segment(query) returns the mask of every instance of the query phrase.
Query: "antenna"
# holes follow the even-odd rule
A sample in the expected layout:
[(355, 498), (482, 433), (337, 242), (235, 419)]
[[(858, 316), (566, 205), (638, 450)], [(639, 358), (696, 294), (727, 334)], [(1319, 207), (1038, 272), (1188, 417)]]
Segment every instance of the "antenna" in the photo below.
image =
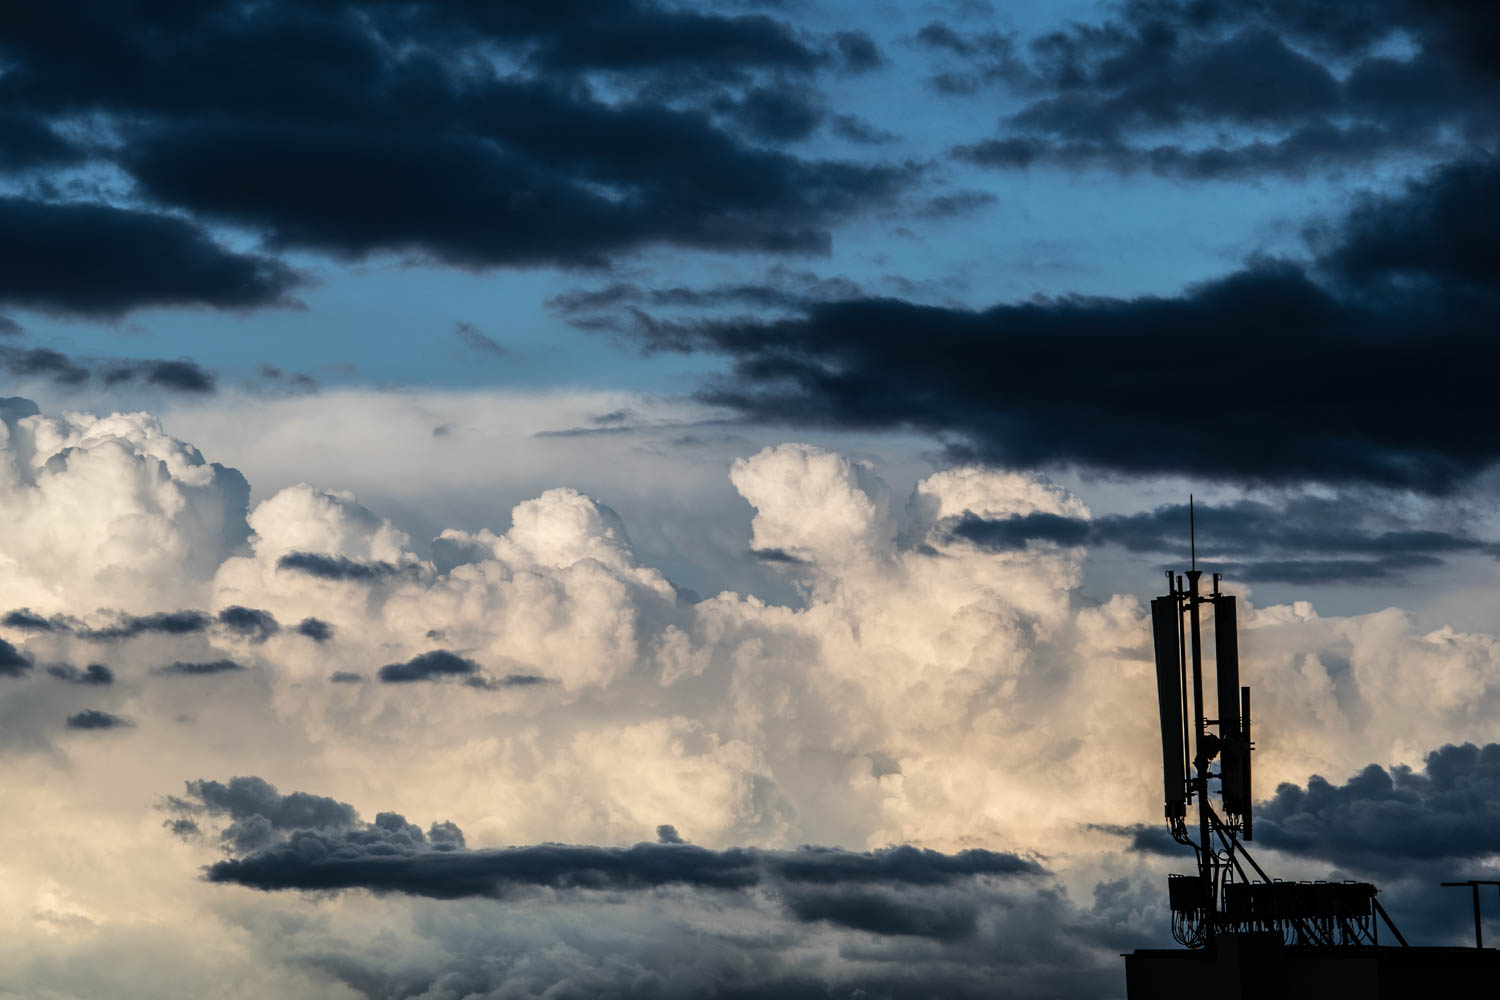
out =
[(1191, 569), (1196, 571), (1196, 553), (1194, 499), (1190, 492), (1189, 502), (1190, 524)]
[[(1271, 879), (1244, 847), (1253, 838), (1250, 688), (1241, 686), (1236, 598), (1220, 589), (1221, 575), (1213, 573), (1211, 594), (1199, 591), (1202, 572), (1196, 569), (1195, 497), (1189, 494), (1191, 568), (1184, 579), (1168, 570), (1168, 593), (1150, 602), (1161, 730), (1166, 825), (1173, 839), (1195, 851), (1198, 872), (1168, 877), (1173, 938), (1189, 948), (1213, 947), (1217, 935), (1278, 932), (1287, 944), (1318, 948), (1377, 945), (1377, 916), (1405, 943), (1376, 898), (1377, 888), (1367, 882), (1287, 883)], [(1201, 612), (1205, 604), (1212, 609), (1215, 710), (1211, 718), (1206, 696)], [(1210, 803), (1210, 781), (1217, 782), (1221, 803)], [(1190, 809), (1197, 808), (1196, 822), (1189, 822)]]

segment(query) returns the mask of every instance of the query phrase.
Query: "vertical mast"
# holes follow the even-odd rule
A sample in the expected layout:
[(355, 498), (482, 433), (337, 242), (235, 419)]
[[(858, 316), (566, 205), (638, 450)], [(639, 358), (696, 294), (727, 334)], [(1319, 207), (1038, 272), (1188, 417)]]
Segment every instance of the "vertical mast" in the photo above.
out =
[[(1195, 782), (1198, 794), (1200, 845), (1199, 865), (1203, 892), (1211, 913), (1215, 909), (1214, 890), (1214, 851), (1212, 846), (1208, 789), (1209, 764), (1218, 749), (1210, 745), (1205, 722), (1199, 586), (1201, 573), (1195, 568), (1187, 572), (1189, 584), (1188, 602), (1195, 728)], [(1214, 920), (1208, 919), (1206, 929), (1209, 943), (1214, 939)]]

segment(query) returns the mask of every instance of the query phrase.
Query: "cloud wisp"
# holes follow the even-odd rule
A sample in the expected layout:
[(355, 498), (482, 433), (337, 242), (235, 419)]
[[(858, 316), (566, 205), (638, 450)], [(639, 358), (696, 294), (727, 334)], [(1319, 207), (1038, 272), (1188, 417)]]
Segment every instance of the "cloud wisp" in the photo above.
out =
[[(1201, 567), (1246, 582), (1339, 583), (1397, 579), (1413, 570), (1442, 565), (1446, 558), (1468, 554), (1500, 559), (1500, 544), (1458, 530), (1438, 530), (1422, 517), (1401, 517), (1375, 497), (1350, 492), (1333, 497), (1294, 496), (1278, 504), (1251, 500), (1197, 505), (1198, 545)], [(1035, 542), (1069, 546), (1117, 545), (1133, 553), (1178, 554), (1190, 520), (1187, 504), (1171, 504), (1146, 512), (1110, 515), (1089, 519), (1037, 513), (991, 520), (964, 513), (945, 526), (952, 535), (997, 553), (1022, 549)]]
[(1447, 158), (1493, 140), (1498, 125), (1493, 102), (1500, 81), (1478, 52), (1500, 32), (1500, 22), (1481, 5), (1383, 0), (1354, 13), (1331, 5), (1261, 3), (1206, 5), (1174, 1), (1115, 4), (1102, 22), (1069, 24), (1024, 41), (1013, 35), (931, 21), (915, 37), (933, 60), (930, 88), (954, 98), (1000, 88), (1020, 97), (1024, 106), (1003, 118), (998, 135), (954, 148), (957, 160), (1002, 170), (1044, 165), (1126, 172), (1146, 171), (1195, 181), (1302, 175), (1404, 156)]
[(111, 713), (95, 709), (86, 709), (67, 717), (65, 724), (67, 729), (89, 731), (129, 728), (134, 724), (127, 719)]

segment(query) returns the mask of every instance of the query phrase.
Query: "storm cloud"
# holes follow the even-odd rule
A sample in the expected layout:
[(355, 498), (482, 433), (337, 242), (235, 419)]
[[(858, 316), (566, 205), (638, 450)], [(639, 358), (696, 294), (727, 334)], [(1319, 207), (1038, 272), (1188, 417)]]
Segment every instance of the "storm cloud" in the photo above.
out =
[(1387, 769), (1373, 763), (1340, 785), (1314, 775), (1304, 785), (1282, 784), (1270, 801), (1257, 808), (1256, 840), (1274, 849), (1364, 872), (1402, 874), (1404, 866), (1441, 862), (1454, 869), (1500, 855), (1500, 743), (1446, 745), (1427, 754), (1420, 770), (1400, 765)]
[[(1500, 744), (1449, 744), (1427, 753), (1422, 768), (1369, 764), (1339, 785), (1313, 774), (1304, 784), (1281, 783), (1271, 798), (1255, 806), (1255, 842), (1250, 846), (1327, 864), (1333, 869), (1391, 883), (1414, 879), (1429, 884), (1479, 867), (1492, 867), (1500, 845)], [(1190, 850), (1172, 839), (1163, 824), (1097, 825), (1092, 829), (1127, 838), (1132, 851), (1180, 859)], [(1408, 886), (1402, 896), (1409, 902), (1414, 894)]]
[[(813, 35), (765, 13), (732, 14), (638, 2), (496, 14), (466, 3), (419, 11), (377, 0), (316, 4), (287, 0), (248, 7), (224, 0), (187, 10), (67, 2), (28, 9), (0, 39), (7, 74), (0, 95), (0, 173), (66, 166), (119, 171), (132, 183), (140, 208), (66, 199), (46, 185), (0, 199), (1, 303), (106, 318), (143, 306), (204, 305), (240, 310), (288, 303), (302, 277), (274, 257), (230, 251), (211, 227), (228, 225), (263, 234), (270, 250), (306, 250), (345, 259), (380, 253), (413, 254), (466, 268), (529, 265), (598, 266), (625, 251), (656, 245), (779, 253), (826, 253), (834, 222), (898, 194), (914, 173), (908, 166), (798, 156), (766, 144), (803, 140), (826, 123), (815, 89), (824, 76), (864, 72), (883, 62), (874, 40), (856, 29)], [(71, 141), (64, 125), (82, 118), (96, 122), (117, 141)], [(69, 267), (84, 246), (97, 267)]]
[(787, 852), (742, 847), (713, 851), (663, 836), (660, 841), (619, 848), (551, 844), (493, 849), (466, 849), (462, 832), (451, 823), (434, 824), (428, 835), (396, 813), (380, 813), (372, 824), (357, 823), (352, 808), (321, 796), (281, 795), (259, 778), (236, 778), (229, 783), (189, 782), (188, 795), (210, 813), (227, 813), (235, 820), (223, 839), (242, 855), (214, 863), (205, 870), (207, 880), (265, 890), (364, 890), (450, 900), (475, 897), (503, 899), (541, 889), (563, 892), (636, 892), (672, 886), (711, 891), (765, 890), (782, 899), (793, 918), (882, 934), (949, 940), (972, 935), (977, 923), (973, 898), (943, 895), (946, 889), (976, 879), (1040, 878), (1047, 873), (1036, 861), (1010, 853), (974, 849), (948, 854), (905, 846), (861, 853), (813, 846)]
[[(865, 430), (917, 430), (940, 435), (952, 457), (1016, 466), (1072, 465), (1140, 475), (1178, 473), (1251, 483), (1358, 483), (1446, 493), (1500, 459), (1500, 444), (1482, 435), (1452, 433), (1457, 424), (1485, 424), (1500, 416), (1483, 374), (1500, 361), (1491, 329), (1500, 304), (1499, 238), (1462, 208), (1479, 192), (1500, 193), (1500, 166), (1476, 160), (1439, 169), (1393, 196), (1366, 198), (1353, 213), (1320, 227), (1311, 237), (1319, 255), (1305, 264), (1263, 259), (1175, 296), (1120, 299), (1073, 297), (971, 310), (888, 298), (806, 301), (794, 316), (767, 319), (637, 316), (629, 332), (649, 352), (706, 352), (729, 358), (730, 372), (707, 382), (698, 398), (757, 421)], [(1203, 387), (1207, 419), (1183, 420), (1193, 387)], [(1404, 248), (1430, 244), (1443, 250), (1430, 256)]]
[[(205, 305), (235, 309), (290, 303), (289, 293), (300, 281), (290, 267), (264, 256), (237, 254), (221, 246), (201, 227), (174, 215), (128, 210), (100, 204), (54, 204), (9, 196), (0, 199), (0, 302), (30, 308), (108, 318), (142, 306)], [(174, 370), (157, 368), (146, 371), (147, 381), (170, 379)], [(82, 269), (74, 265), (85, 246), (93, 265)]]

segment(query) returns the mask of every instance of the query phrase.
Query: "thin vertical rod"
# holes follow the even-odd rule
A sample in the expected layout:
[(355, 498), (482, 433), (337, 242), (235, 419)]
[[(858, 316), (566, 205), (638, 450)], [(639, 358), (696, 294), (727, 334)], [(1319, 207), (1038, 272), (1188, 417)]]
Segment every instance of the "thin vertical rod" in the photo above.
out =
[(1190, 514), (1190, 540), (1191, 562), (1191, 569), (1196, 571), (1195, 519), (1194, 504), (1193, 496), (1190, 492), (1190, 502), (1189, 506)]
[(1473, 896), (1473, 905), (1476, 940), (1476, 948), (1483, 949), (1482, 936), (1482, 925), (1479, 892), (1479, 885), (1476, 881), (1472, 886)]
[[(1183, 734), (1183, 774), (1190, 786), (1192, 773), (1191, 763), (1192, 743), (1189, 734), (1188, 690), (1187, 677), (1187, 639), (1181, 605), (1181, 577), (1172, 593), (1178, 597), (1177, 609), (1179, 630), (1179, 657), (1180, 685), (1182, 709), (1181, 715)], [(1188, 795), (1191, 799), (1191, 788)]]

